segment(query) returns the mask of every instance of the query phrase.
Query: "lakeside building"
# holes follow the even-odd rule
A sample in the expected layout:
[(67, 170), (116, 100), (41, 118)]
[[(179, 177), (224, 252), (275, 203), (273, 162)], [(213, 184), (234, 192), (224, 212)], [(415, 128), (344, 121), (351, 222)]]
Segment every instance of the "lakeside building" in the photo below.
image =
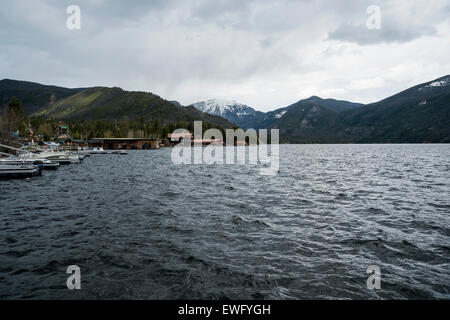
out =
[(191, 141), (193, 138), (193, 137), (192, 133), (169, 133), (167, 136), (168, 139), (171, 146), (177, 145), (178, 144), (182, 142), (182, 140), (186, 138), (186, 137), (190, 137)]
[[(182, 142), (184, 138), (190, 137), (192, 147), (194, 145), (199, 145), (206, 146), (211, 144), (218, 145), (222, 145), (222, 146), (226, 145), (225, 141), (222, 139), (193, 139), (193, 134), (191, 133), (171, 133), (167, 135), (168, 140), (170, 141), (170, 145), (173, 146), (178, 144)], [(245, 141), (235, 141), (234, 145), (237, 146), (248, 146), (248, 143)]]
[(155, 149), (159, 149), (162, 143), (162, 140), (157, 138), (93, 138), (88, 141), (89, 147), (99, 148), (103, 148), (105, 150), (129, 150), (136, 149), (140, 150)]

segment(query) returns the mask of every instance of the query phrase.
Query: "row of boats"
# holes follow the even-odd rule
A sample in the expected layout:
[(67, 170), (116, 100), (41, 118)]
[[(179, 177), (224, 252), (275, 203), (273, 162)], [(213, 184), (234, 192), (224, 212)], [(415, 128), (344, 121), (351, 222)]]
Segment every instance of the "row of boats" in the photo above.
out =
[(20, 148), (16, 148), (0, 144), (0, 147), (12, 150), (15, 154), (0, 153), (3, 157), (0, 160), (0, 179), (8, 179), (29, 178), (40, 175), (43, 170), (55, 170), (62, 165), (78, 164), (83, 161), (86, 157), (90, 157), (93, 154), (100, 154), (111, 153), (123, 155), (128, 153), (124, 151), (111, 151), (107, 152), (101, 148), (88, 149), (75, 151), (59, 151), (55, 149), (41, 149), (34, 146), (27, 146)]

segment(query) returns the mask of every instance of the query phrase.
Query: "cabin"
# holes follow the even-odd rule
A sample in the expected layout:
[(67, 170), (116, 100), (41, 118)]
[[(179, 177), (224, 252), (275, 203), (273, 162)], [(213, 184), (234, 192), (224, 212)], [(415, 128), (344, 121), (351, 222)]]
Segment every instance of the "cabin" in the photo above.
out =
[(206, 146), (211, 144), (218, 145), (223, 145), (225, 144), (223, 140), (221, 139), (193, 139), (193, 133), (189, 133), (185, 132), (187, 133), (172, 133), (168, 134), (168, 138), (170, 142), (171, 146), (177, 145), (183, 141), (183, 139), (190, 138), (191, 144), (192, 145), (199, 145)]
[(187, 133), (187, 132), (185, 133), (169, 133), (167, 136), (171, 146), (177, 145), (178, 144), (182, 142), (184, 138), (190, 138), (192, 141), (193, 136), (192, 133)]
[(162, 140), (157, 138), (93, 138), (88, 141), (89, 147), (98, 148), (102, 148), (105, 150), (139, 150), (160, 149), (162, 142)]

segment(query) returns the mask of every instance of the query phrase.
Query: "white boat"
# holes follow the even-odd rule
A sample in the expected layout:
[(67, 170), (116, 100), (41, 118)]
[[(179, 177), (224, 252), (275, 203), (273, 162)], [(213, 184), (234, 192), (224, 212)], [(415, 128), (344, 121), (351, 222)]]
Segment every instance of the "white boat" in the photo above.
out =
[(59, 167), (59, 163), (44, 159), (38, 159), (30, 157), (28, 153), (22, 153), (15, 155), (0, 152), (0, 155), (5, 156), (2, 158), (0, 158), (0, 164), (9, 165), (18, 165), (23, 164), (34, 165), (38, 166), (40, 170), (46, 169), (55, 170)]
[[(45, 152), (34, 153), (30, 153), (30, 158), (35, 159), (43, 159), (53, 161), (58, 163), (61, 165), (67, 165), (73, 163), (74, 163), (70, 157), (64, 152), (43, 151)], [(79, 164), (79, 159), (78, 162)]]
[(57, 162), (62, 165), (72, 164), (76, 164), (81, 162), (80, 157), (76, 154), (72, 152), (65, 151), (61, 151), (45, 150), (46, 151), (42, 151), (34, 153), (31, 152), (29, 155), (30, 158), (37, 159), (42, 159), (49, 160)]
[(54, 151), (53, 149), (47, 150), (39, 148), (33, 145), (29, 145), (18, 149), (10, 146), (0, 145), (0, 146), (14, 150), (21, 155), (26, 155), (27, 158), (37, 160), (48, 160), (56, 162), (62, 165), (67, 165), (73, 163), (80, 163), (80, 158), (75, 154), (65, 151)]

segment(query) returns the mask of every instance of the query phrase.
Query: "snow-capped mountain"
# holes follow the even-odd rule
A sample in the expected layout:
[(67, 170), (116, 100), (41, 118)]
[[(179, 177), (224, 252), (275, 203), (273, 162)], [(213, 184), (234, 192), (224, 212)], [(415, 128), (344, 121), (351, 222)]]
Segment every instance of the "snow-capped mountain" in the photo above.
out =
[(239, 103), (234, 100), (228, 100), (214, 99), (198, 102), (191, 105), (201, 111), (210, 114), (220, 116), (234, 123), (238, 126), (245, 129), (252, 128), (257, 129), (270, 127), (275, 122), (284, 117), (292, 108), (296, 107), (298, 103), (305, 103), (319, 105), (338, 113), (350, 109), (361, 107), (363, 105), (345, 101), (341, 101), (332, 99), (324, 99), (314, 96), (308, 99), (302, 100), (290, 106), (273, 110), (265, 113), (258, 111), (247, 105)]
[(241, 127), (246, 128), (250, 122), (253, 122), (260, 112), (247, 105), (238, 102), (234, 100), (214, 99), (209, 99), (211, 100), (197, 102), (190, 105), (201, 111), (214, 115), (220, 116), (227, 119)]
[(234, 100), (214, 99), (210, 99), (210, 100), (194, 103), (191, 105), (203, 112), (224, 117), (227, 114), (231, 112), (236, 114), (238, 116), (252, 114), (257, 111), (252, 108), (244, 104), (239, 103)]

